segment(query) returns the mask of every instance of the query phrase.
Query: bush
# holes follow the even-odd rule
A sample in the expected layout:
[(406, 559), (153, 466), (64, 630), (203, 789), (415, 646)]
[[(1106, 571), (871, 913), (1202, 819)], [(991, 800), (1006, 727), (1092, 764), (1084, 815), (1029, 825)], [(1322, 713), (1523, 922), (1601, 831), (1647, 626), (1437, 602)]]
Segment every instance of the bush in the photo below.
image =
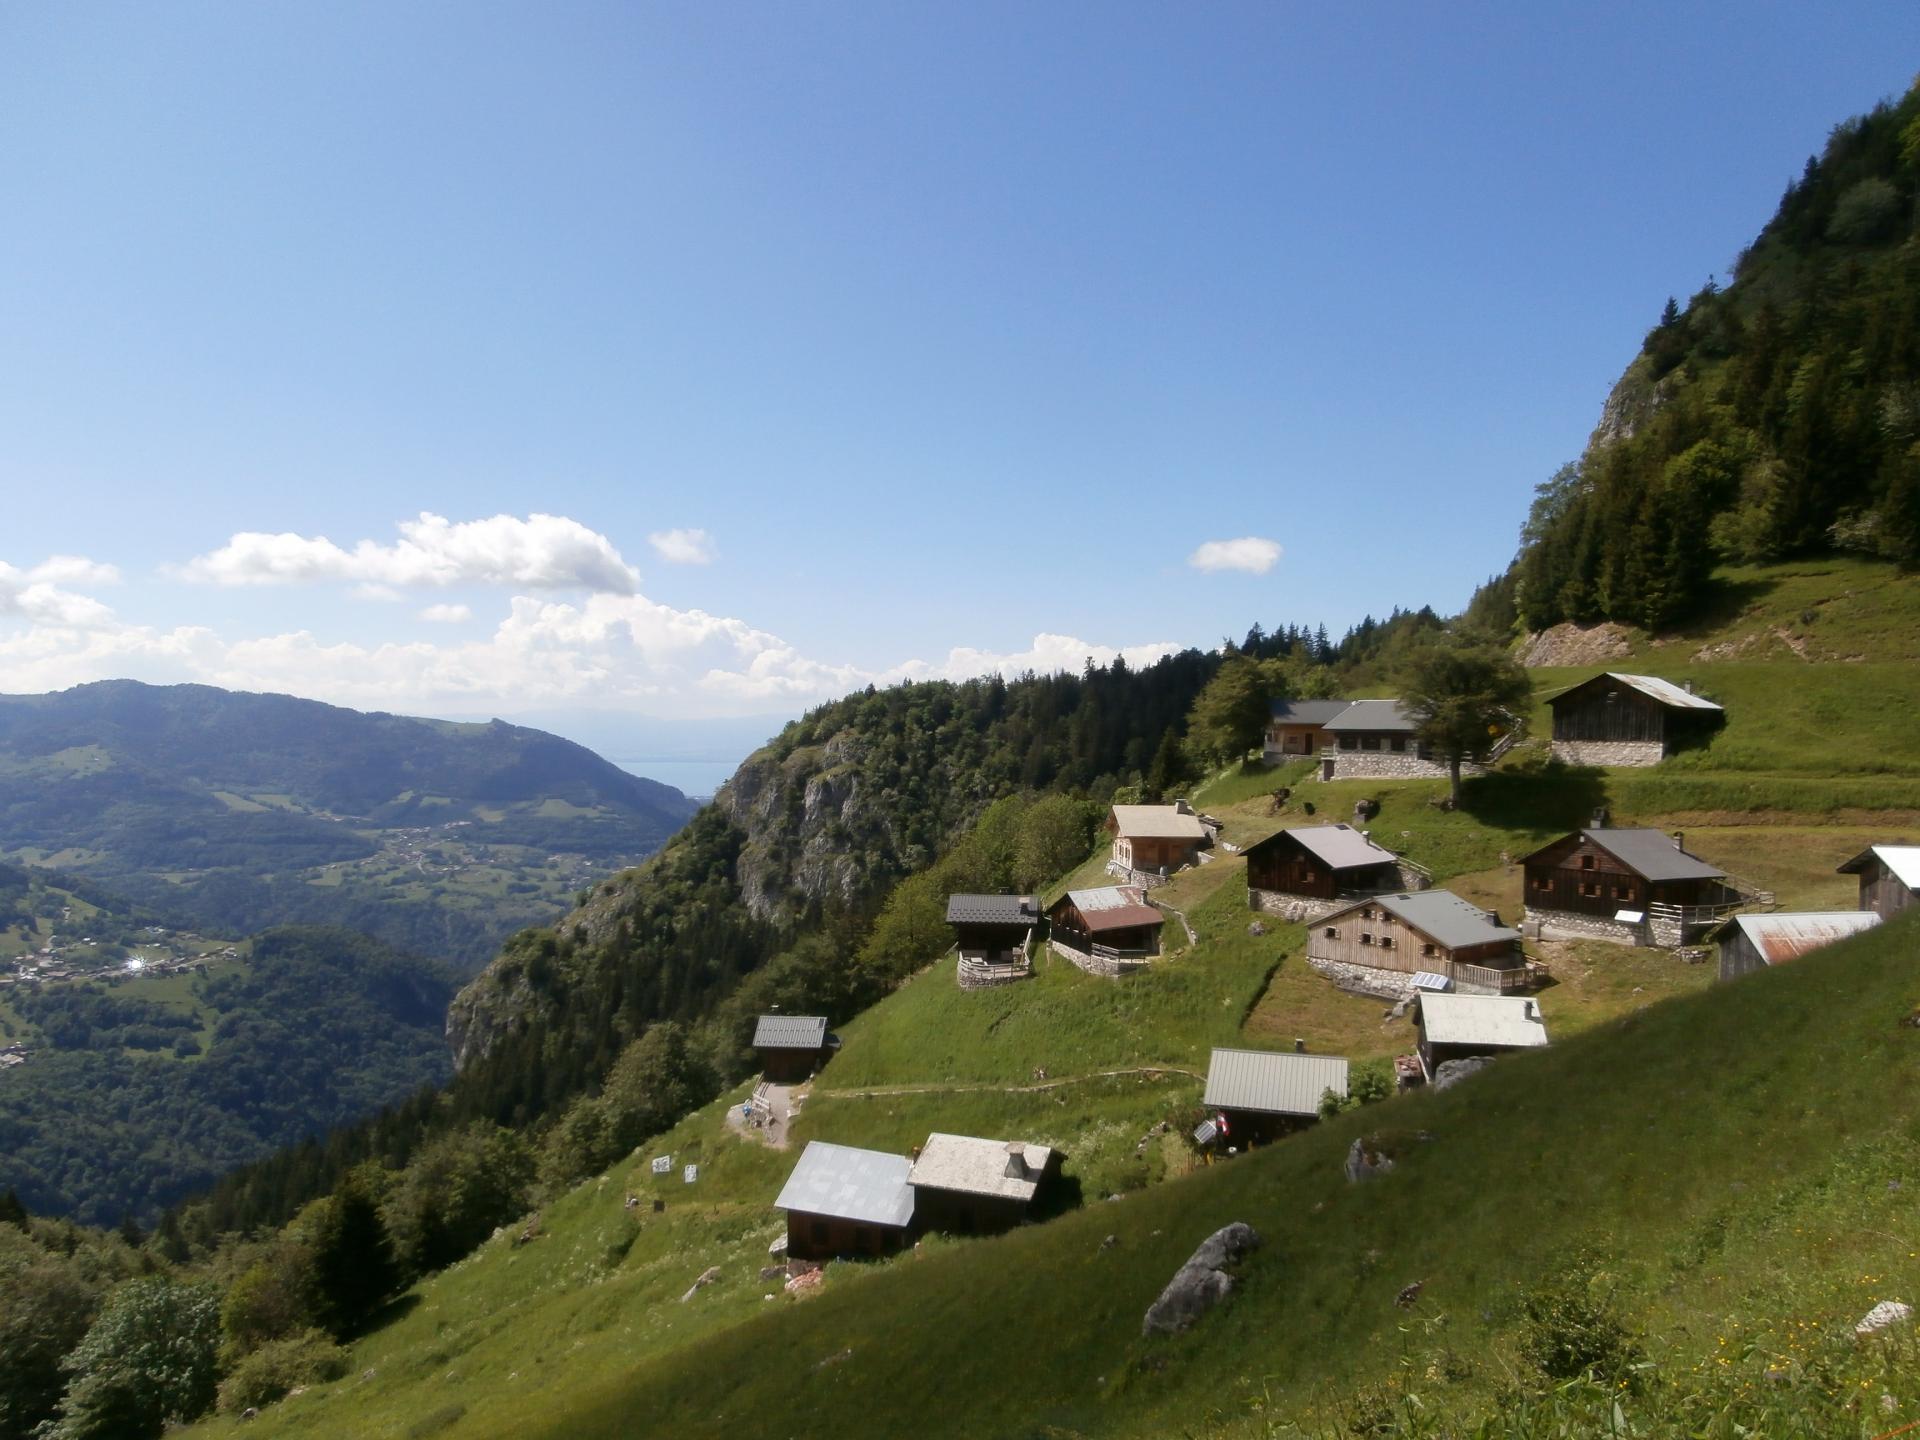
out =
[(309, 1329), (262, 1346), (244, 1359), (218, 1388), (218, 1409), (232, 1415), (250, 1408), (273, 1404), (297, 1387), (337, 1380), (346, 1374), (349, 1352), (319, 1329)]
[(1548, 1277), (1522, 1295), (1521, 1357), (1551, 1380), (1571, 1380), (1590, 1375), (1613, 1381), (1629, 1379), (1642, 1354), (1639, 1340), (1616, 1310), (1612, 1283), (1595, 1252), (1583, 1248), (1564, 1263), (1549, 1266)]

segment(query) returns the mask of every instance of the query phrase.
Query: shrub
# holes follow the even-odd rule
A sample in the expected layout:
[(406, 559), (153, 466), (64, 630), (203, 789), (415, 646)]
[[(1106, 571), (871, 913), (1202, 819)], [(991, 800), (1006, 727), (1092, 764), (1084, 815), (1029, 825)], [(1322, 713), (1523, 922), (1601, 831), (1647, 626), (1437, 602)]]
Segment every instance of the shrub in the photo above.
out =
[(1584, 1248), (1559, 1265), (1550, 1265), (1548, 1276), (1523, 1293), (1519, 1346), (1522, 1358), (1550, 1379), (1570, 1380), (1589, 1375), (1611, 1380), (1626, 1380), (1642, 1356), (1639, 1340), (1616, 1309), (1613, 1285), (1596, 1252)]
[(310, 1329), (267, 1343), (245, 1358), (218, 1388), (219, 1410), (231, 1414), (277, 1402), (297, 1387), (337, 1380), (346, 1374), (349, 1353), (321, 1330)]

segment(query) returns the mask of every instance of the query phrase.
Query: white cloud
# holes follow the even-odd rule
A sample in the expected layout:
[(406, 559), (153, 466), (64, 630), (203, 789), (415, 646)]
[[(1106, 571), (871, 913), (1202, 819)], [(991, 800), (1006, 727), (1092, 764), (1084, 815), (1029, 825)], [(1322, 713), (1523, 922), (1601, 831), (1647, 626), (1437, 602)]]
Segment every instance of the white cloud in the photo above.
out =
[(1183, 648), (1167, 641), (1119, 647), (1094, 644), (1069, 636), (1041, 632), (1025, 652), (1000, 653), (968, 647), (953, 648), (943, 662), (910, 661), (877, 677), (881, 683), (910, 679), (966, 680), (996, 673), (1009, 679), (1025, 673), (1079, 672), (1090, 659), (1097, 666), (1109, 665), (1117, 658), (1124, 657), (1128, 665), (1138, 669)]
[(16, 616), (34, 624), (76, 629), (97, 629), (113, 623), (113, 610), (92, 597), (64, 588), (65, 583), (113, 583), (119, 579), (115, 568), (72, 556), (56, 556), (26, 571), (0, 561), (0, 617)]
[(677, 564), (708, 564), (714, 560), (716, 553), (710, 536), (704, 529), (673, 529), (650, 533), (647, 538), (653, 549), (666, 561)]
[(432, 604), (418, 612), (418, 618), (431, 623), (456, 624), (467, 622), (473, 618), (473, 612), (470, 607), (464, 604)]
[(1268, 573), (1277, 564), (1283, 553), (1281, 545), (1270, 539), (1250, 536), (1235, 539), (1204, 542), (1188, 558), (1188, 565), (1203, 572), (1240, 571), (1256, 574)]
[(308, 537), (290, 533), (240, 532), (217, 550), (190, 560), (179, 572), (187, 579), (226, 586), (348, 581), (391, 590), (468, 584), (509, 585), (538, 590), (574, 589), (625, 595), (635, 592), (640, 577), (605, 536), (569, 518), (535, 513), (525, 518), (503, 515), (457, 523), (425, 511), (416, 519), (398, 523), (400, 539), (391, 545), (361, 539), (350, 552), (323, 536)]

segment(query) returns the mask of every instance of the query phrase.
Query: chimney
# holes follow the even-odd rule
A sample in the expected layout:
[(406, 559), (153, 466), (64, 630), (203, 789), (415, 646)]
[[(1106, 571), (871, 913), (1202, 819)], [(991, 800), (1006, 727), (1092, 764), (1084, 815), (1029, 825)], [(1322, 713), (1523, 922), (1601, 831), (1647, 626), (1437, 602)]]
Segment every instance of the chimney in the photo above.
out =
[(1007, 1142), (1006, 1147), (1007, 1159), (1004, 1173), (1007, 1178), (1028, 1179), (1029, 1173), (1024, 1154), (1024, 1144), (1020, 1142)]
[(1531, 1020), (1535, 1018), (1534, 1013), (1534, 1003), (1532, 999), (1524, 999), (1524, 1015), (1526, 1019)]
[(1608, 828), (1610, 820), (1610, 813), (1607, 807), (1601, 806), (1594, 809), (1591, 816), (1591, 828), (1598, 829)]
[(1691, 696), (1694, 692), (1694, 684), (1690, 679), (1684, 682), (1684, 691)]
[(1294, 1049), (1296, 1053), (1305, 1053), (1306, 1049), (1306, 1043), (1303, 1037), (1296, 1037), (1294, 1041)]
[(1194, 813), (1191, 806), (1187, 800), (1176, 798), (1174, 802), (1174, 807), (1177, 813), (1184, 815), (1190, 815)]
[(1676, 849), (1684, 849), (1684, 832), (1680, 831), (1674, 831), (1672, 838), (1673, 843)]

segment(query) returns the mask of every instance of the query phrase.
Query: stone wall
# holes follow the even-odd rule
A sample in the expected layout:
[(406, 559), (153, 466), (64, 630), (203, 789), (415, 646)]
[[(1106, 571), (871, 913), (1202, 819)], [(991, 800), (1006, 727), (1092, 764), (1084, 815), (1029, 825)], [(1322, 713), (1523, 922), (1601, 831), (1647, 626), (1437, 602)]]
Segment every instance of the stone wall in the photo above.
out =
[[(1322, 753), (1321, 761), (1334, 761), (1332, 779), (1377, 778), (1412, 779), (1447, 778), (1450, 771), (1443, 760), (1423, 759), (1411, 752), (1373, 751), (1349, 751), (1330, 748)], [(1484, 773), (1485, 767), (1471, 762), (1462, 762), (1462, 777)]]
[(1344, 991), (1391, 1000), (1401, 1000), (1412, 991), (1411, 974), (1309, 957), (1307, 964)]
[(1150, 963), (1147, 959), (1118, 959), (1092, 954), (1084, 954), (1050, 938), (1048, 943), (1053, 950), (1086, 973), (1104, 978), (1115, 978), (1144, 971)]
[(1330, 900), (1249, 886), (1249, 908), (1276, 915), (1291, 923), (1311, 923), (1350, 902), (1343, 900)]
[(1642, 767), (1655, 765), (1664, 758), (1662, 742), (1656, 741), (1576, 741), (1555, 739), (1551, 745), (1552, 758), (1570, 765), (1605, 767)]
[(1648, 943), (1642, 929), (1610, 918), (1563, 911), (1528, 907), (1523, 911), (1522, 932), (1529, 938), (1549, 940), (1596, 940), (1632, 946), (1639, 946)]

